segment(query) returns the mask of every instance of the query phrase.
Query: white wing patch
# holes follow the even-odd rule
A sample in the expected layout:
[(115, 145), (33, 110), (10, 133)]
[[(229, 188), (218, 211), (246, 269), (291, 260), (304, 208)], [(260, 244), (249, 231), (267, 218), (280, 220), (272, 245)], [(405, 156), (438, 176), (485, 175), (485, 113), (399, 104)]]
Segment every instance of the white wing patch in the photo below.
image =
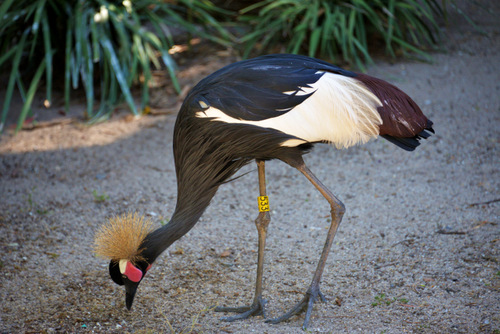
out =
[[(333, 144), (338, 148), (346, 148), (359, 143), (364, 143), (379, 135), (379, 126), (383, 123), (376, 108), (382, 105), (379, 99), (359, 81), (353, 78), (326, 72), (316, 83), (309, 85), (312, 87), (301, 87), (300, 95), (314, 93), (302, 103), (280, 116), (258, 121), (240, 120), (230, 117), (222, 111), (213, 107), (197, 112), (195, 117), (206, 118), (215, 118), (212, 120), (238, 124), (248, 124), (266, 128), (272, 128), (299, 138), (286, 141), (280, 145), (293, 147), (308, 142), (314, 142), (325, 141)], [(283, 92), (290, 95), (295, 92)]]

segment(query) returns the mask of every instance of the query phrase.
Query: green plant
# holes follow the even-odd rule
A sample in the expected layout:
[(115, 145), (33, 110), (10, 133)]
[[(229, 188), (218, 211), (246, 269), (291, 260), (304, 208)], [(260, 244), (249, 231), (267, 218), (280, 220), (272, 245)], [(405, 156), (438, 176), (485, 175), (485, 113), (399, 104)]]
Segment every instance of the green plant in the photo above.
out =
[(93, 190), (92, 193), (95, 202), (98, 203), (104, 202), (109, 199), (109, 195), (108, 195), (105, 193), (100, 194), (95, 190)]
[[(86, 97), (86, 115), (90, 122), (109, 117), (113, 106), (123, 97), (134, 115), (139, 114), (148, 103), (152, 64), (157, 68), (165, 66), (176, 90), (181, 91), (175, 75), (175, 64), (167, 50), (174, 44), (170, 31), (171, 27), (181, 27), (192, 34), (196, 34), (219, 43), (227, 43), (230, 36), (211, 14), (223, 12), (207, 0), (184, 0), (172, 1), (150, 0), (16, 0), (6, 0), (0, 3), (0, 70), (8, 72), (6, 92), (0, 117), (0, 133), (6, 121), (15, 87), (22, 97), (24, 104), (17, 118), (16, 132), (31, 113), (31, 104), (43, 81), (45, 85), (45, 106), (51, 105), (55, 77), (63, 80), (65, 107), (69, 109), (70, 91), (83, 86)], [(140, 111), (135, 105), (131, 91), (132, 84), (138, 84), (142, 87)], [(99, 99), (99, 108), (94, 110), (95, 101)], [(204, 28), (200, 30), (194, 23)]]
[(240, 20), (253, 27), (251, 32), (242, 37), (241, 41), (245, 43), (243, 53), (246, 58), (253, 49), (263, 50), (277, 42), (285, 42), (287, 52), (296, 53), (304, 52), (311, 56), (321, 56), (335, 59), (340, 55), (343, 61), (350, 62), (361, 68), (365, 62), (371, 62), (369, 42), (379, 39), (385, 46), (385, 51), (393, 57), (398, 52), (413, 52), (425, 57), (422, 47), (436, 43), (434, 37), (438, 28), (436, 17), (444, 14), (437, 0), (376, 0), (372, 1), (362, 0), (313, 0), (309, 1), (293, 0), (264, 0), (241, 10)]
[[(26, 199), (28, 203), (28, 205), (26, 209), (29, 212), (33, 212), (34, 210), (37, 214), (42, 215), (48, 214), (50, 211), (49, 209), (43, 208), (37, 203), (33, 200), (33, 196), (32, 192), (29, 192), (27, 195)], [(37, 188), (33, 186), (32, 191), (33, 191)]]
[(397, 299), (398, 298), (392, 298), (392, 299), (388, 297), (383, 293), (380, 294), (374, 297), (375, 300), (376, 301), (371, 304), (373, 307), (384, 304), (387, 305), (389, 305), (395, 302), (399, 302), (403, 304), (407, 304), (408, 302), (409, 301), (405, 298), (401, 298)]
[(385, 294), (382, 293), (374, 297), (375, 301), (371, 305), (374, 307), (383, 303), (386, 303), (388, 305), (390, 304), (390, 300), (388, 304), (387, 303), (388, 299), (387, 299)]
[(60, 255), (60, 254), (52, 252), (46, 252), (46, 253), (49, 257), (53, 259), (57, 259)]

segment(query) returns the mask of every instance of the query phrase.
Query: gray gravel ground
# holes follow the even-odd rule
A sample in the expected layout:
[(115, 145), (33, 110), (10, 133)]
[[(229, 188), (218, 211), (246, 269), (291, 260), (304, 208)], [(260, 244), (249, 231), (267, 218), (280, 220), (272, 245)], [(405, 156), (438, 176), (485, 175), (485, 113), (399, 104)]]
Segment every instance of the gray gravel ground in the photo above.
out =
[[(389, 80), (411, 95), (434, 122), (436, 133), (413, 153), (407, 153), (381, 139), (342, 152), (322, 144), (304, 158), (312, 170), (348, 207), (323, 276), (322, 290), (329, 301), (316, 304), (308, 331), (318, 333), (500, 333), (499, 199), (500, 179), (500, 24), (497, 17), (470, 5), (468, 12), (488, 34), (483, 37), (459, 16), (445, 34), (445, 51), (435, 55), (433, 64), (405, 61), (394, 64), (378, 63), (368, 69), (368, 73)], [(150, 216), (157, 224), (168, 221), (175, 204), (176, 189), (171, 143), (175, 114), (132, 121), (121, 117), (90, 128), (71, 123), (0, 137), (0, 329), (2, 333), (34, 332), (227, 333), (301, 333), (302, 315), (278, 325), (266, 324), (261, 316), (233, 323), (221, 322), (212, 305), (239, 305), (251, 302), (255, 277), (257, 235), (253, 221), (256, 216), (257, 176), (255, 163), (241, 171), (251, 173), (221, 188), (197, 226), (162, 255), (141, 285), (131, 313), (124, 308), (124, 291), (108, 279), (107, 262), (92, 255), (92, 240), (97, 227), (110, 216), (132, 210)], [(329, 222), (329, 205), (301, 174), (281, 162), (267, 162), (268, 191), (272, 208), (265, 268), (264, 292), (268, 317), (278, 316), (298, 301), (309, 284), (323, 244)], [(500, 13), (499, 1), (484, 2), (496, 13)]]

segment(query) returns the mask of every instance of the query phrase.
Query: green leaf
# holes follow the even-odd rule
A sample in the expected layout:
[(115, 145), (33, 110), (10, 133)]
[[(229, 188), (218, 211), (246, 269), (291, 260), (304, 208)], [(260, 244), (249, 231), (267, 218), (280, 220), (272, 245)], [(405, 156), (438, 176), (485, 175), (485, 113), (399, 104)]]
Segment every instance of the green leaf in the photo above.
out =
[(26, 101), (26, 94), (23, 83), (22, 82), (20, 78), (20, 76), (19, 74), (16, 78), (16, 83), (20, 93), (21, 97), (21, 98), (24, 104)]
[(310, 38), (309, 51), (309, 56), (312, 57), (315, 55), (319, 44), (322, 30), (321, 27), (316, 27), (311, 34)]
[(423, 57), (426, 61), (431, 61), (432, 59), (432, 57), (425, 52), (412, 45), (397, 37), (394, 37), (394, 41), (399, 44), (403, 47), (418, 54)]
[(10, 6), (11, 6), (14, 1), (15, 0), (5, 0), (0, 6), (0, 21), (2, 21), (8, 10)]
[(53, 68), (53, 64), (52, 59), (53, 51), (51, 46), (50, 35), (50, 30), (48, 22), (48, 18), (45, 14), (42, 20), (42, 25), (44, 41), (45, 52), (46, 68), (46, 99), (50, 104), (51, 98), (52, 86)]
[(98, 41), (99, 37), (99, 36), (95, 20), (91, 19), (90, 22), (90, 26), (92, 45), (92, 49), (93, 53), (92, 54), (93, 62), (97, 62), (100, 60), (99, 45)]
[(161, 57), (163, 61), (163, 62), (167, 68), (170, 78), (172, 81), (173, 86), (177, 93), (181, 93), (181, 89), (175, 73), (176, 73), (176, 68), (175, 64), (173, 60), (168, 52), (162, 52)]
[(94, 90), (93, 88), (94, 86), (93, 80), (94, 78), (93, 71), (93, 63), (91, 55), (90, 43), (89, 45), (88, 43), (83, 46), (83, 59), (86, 61), (81, 71), (81, 75), (85, 86), (86, 97), (87, 107), (87, 115), (92, 118), (93, 115)]
[(392, 39), (394, 27), (394, 14), (393, 16), (394, 10), (395, 0), (389, 0), (387, 11), (388, 18), (387, 22), (386, 37), (385, 35), (386, 50), (391, 56), (395, 56), (394, 51), (392, 48)]
[[(65, 110), (68, 114), (69, 111), (70, 93), (71, 74), (73, 72), (71, 71), (72, 55), (71, 50), (72, 52), (72, 32), (71, 28), (68, 28), (66, 32), (66, 36), (65, 59), (64, 82), (64, 92)], [(68, 26), (72, 27), (73, 20), (69, 18), (68, 22)]]
[(31, 50), (29, 56), (30, 59), (33, 55), (34, 50), (37, 44), (36, 42), (40, 25), (40, 22), (42, 18), (42, 13), (45, 18), (46, 18), (45, 4), (46, 0), (43, 0), (32, 3), (37, 7), (33, 7), (35, 11), (35, 14), (33, 22), (31, 26), (32, 30), (32, 32), (34, 35), (33, 40), (35, 41), (32, 45)]
[(1, 56), (0, 57), (0, 66), (7, 60), (16, 52), (17, 48), (14, 47), (9, 50), (4, 54)]
[(306, 30), (301, 30), (301, 31), (297, 33), (296, 32), (292, 41), (293, 44), (290, 44), (291, 47), (290, 52), (294, 54), (297, 54), (301, 46), (303, 41), (305, 40), (306, 34)]
[(258, 2), (245, 8), (241, 9), (239, 13), (241, 14), (245, 14), (249, 12), (253, 11), (253, 10), (266, 5), (269, 1), (262, 1)]
[(46, 66), (46, 59), (43, 59), (38, 68), (31, 82), (30, 86), (26, 95), (26, 100), (23, 106), (19, 117), (18, 118), (17, 126), (16, 127), (15, 132), (18, 132), (22, 127), (32, 103), (35, 94), (38, 87), (38, 84)]
[(149, 65), (149, 59), (146, 51), (143, 45), (142, 45), (140, 37), (137, 35), (133, 35), (134, 46), (135, 52), (132, 52), (138, 56), (134, 57), (141, 65), (142, 70), (144, 75), (144, 82), (142, 86), (141, 110), (143, 110), (148, 102), (149, 98), (149, 89), (148, 84), (151, 79), (151, 73)]
[(86, 44), (83, 34), (83, 8), (82, 1), (79, 1), (75, 11), (74, 12), (74, 42), (74, 52), (72, 52), (71, 62), (72, 74), (72, 83), (73, 89), (77, 89), (79, 80), (79, 72), (83, 62), (82, 57), (82, 45)]
[(455, 3), (451, 2), (450, 5), (460, 14), (467, 20), (469, 24), (473, 26), (475, 30), (476, 30), (483, 35), (487, 35), (487, 32), (481, 28), (477, 25), (475, 23), (472, 19), (457, 6), (456, 5)]
[(19, 66), (24, 48), (28, 34), (28, 31), (25, 31), (22, 36), (18, 44), (14, 48), (16, 51), (12, 62), (12, 66), (8, 81), (4, 103), (3, 107), (1, 120), (0, 124), (5, 124), (6, 119), (8, 110), (9, 109), (14, 87), (16, 78), (19, 74)]
[(131, 94), (130, 88), (128, 87), (126, 77), (122, 69), (121, 65), (113, 47), (110, 41), (107, 37), (101, 39), (100, 43), (109, 59), (112, 69), (113, 67), (114, 74), (129, 106), (131, 110), (134, 115), (138, 115), (138, 113), (134, 103), (133, 98)]

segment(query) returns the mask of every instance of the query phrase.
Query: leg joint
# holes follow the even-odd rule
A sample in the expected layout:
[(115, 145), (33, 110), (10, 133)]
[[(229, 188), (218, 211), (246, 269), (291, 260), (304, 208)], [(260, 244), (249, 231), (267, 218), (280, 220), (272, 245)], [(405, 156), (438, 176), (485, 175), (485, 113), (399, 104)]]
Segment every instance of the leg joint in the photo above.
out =
[(337, 215), (341, 216), (341, 218), (344, 214), (346, 210), (345, 206), (341, 201), (337, 200), (337, 201), (331, 203), (331, 211)]
[(260, 231), (267, 232), (267, 228), (271, 220), (269, 212), (260, 212), (256, 220), (255, 219), (255, 224), (258, 230)]

